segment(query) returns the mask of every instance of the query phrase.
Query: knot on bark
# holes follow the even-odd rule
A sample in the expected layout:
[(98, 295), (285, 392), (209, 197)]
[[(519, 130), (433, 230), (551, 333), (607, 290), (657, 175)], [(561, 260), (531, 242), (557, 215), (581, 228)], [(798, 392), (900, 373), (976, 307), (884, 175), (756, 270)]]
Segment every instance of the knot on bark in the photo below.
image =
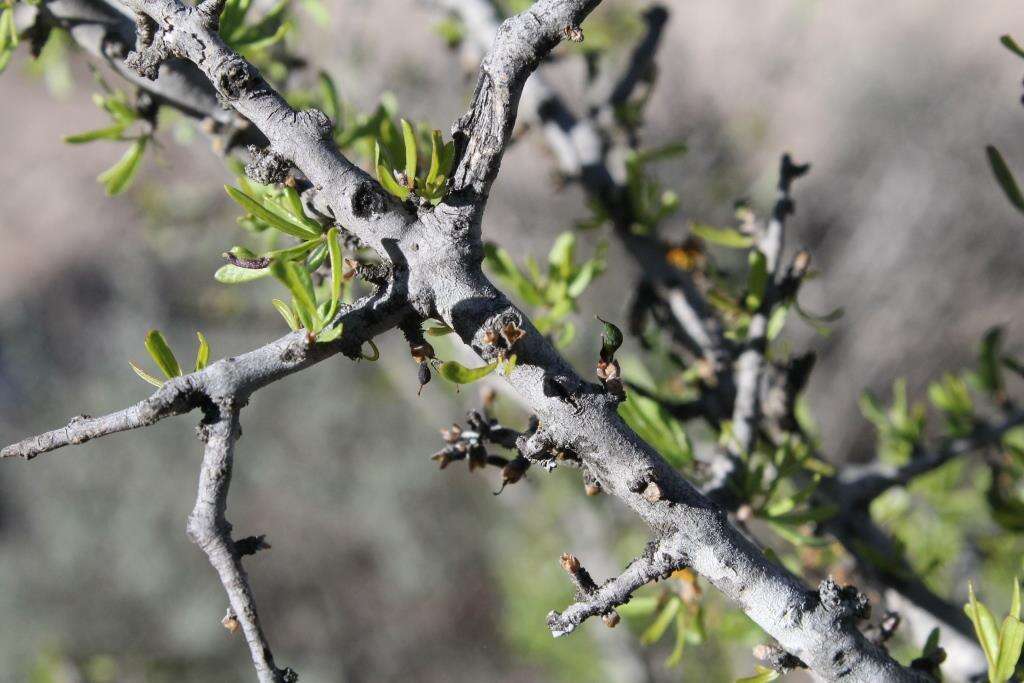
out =
[(246, 175), (255, 182), (265, 185), (283, 183), (286, 179), (291, 166), (291, 162), (268, 147), (260, 148), (251, 144), (248, 148), (251, 158), (245, 167)]
[(160, 65), (172, 56), (171, 51), (163, 40), (157, 39), (149, 46), (130, 52), (125, 60), (125, 65), (142, 77), (151, 80), (157, 80)]
[(299, 123), (308, 127), (313, 134), (322, 139), (329, 140), (333, 137), (333, 125), (329, 117), (323, 111), (313, 108), (298, 112), (297, 119)]
[(232, 56), (217, 72), (216, 84), (218, 92), (227, 102), (237, 101), (246, 90), (251, 87), (258, 77), (258, 73), (250, 64), (240, 57)]
[(871, 607), (867, 597), (854, 586), (840, 586), (831, 575), (819, 584), (818, 595), (820, 604), (826, 611), (835, 614), (837, 618), (844, 619), (852, 618), (859, 620), (870, 618)]
[(203, 0), (196, 5), (196, 9), (199, 15), (201, 24), (207, 29), (211, 31), (218, 31), (220, 16), (226, 4), (226, 0)]
[(781, 674), (785, 674), (794, 669), (803, 668), (807, 668), (806, 664), (797, 657), (787, 652), (778, 646), (769, 644), (759, 644), (753, 650), (754, 657), (768, 667)]
[(385, 199), (374, 184), (367, 181), (363, 181), (358, 183), (351, 197), (351, 207), (354, 214), (360, 218), (368, 218), (376, 214), (383, 213), (386, 207)]

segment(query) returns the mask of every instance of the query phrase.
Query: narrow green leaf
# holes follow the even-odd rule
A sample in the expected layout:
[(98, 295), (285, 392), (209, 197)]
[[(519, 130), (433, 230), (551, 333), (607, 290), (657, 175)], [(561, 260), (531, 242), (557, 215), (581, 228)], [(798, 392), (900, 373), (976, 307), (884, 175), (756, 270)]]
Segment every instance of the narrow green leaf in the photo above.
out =
[(407, 179), (407, 186), (411, 188), (414, 184), (416, 177), (418, 161), (418, 154), (415, 131), (412, 125), (405, 119), (401, 119), (401, 123), (403, 135), (405, 155), (405, 171)]
[(596, 259), (591, 259), (586, 262), (572, 278), (566, 291), (568, 297), (575, 299), (582, 295), (593, 279), (603, 272), (605, 266), (603, 262)]
[(431, 132), (431, 153), (430, 164), (426, 180), (426, 184), (430, 186), (437, 182), (441, 169), (441, 157), (444, 145), (442, 139), (441, 133), (438, 129)]
[(734, 683), (769, 683), (778, 679), (780, 675), (776, 670), (760, 665), (755, 666), (756, 673), (754, 675), (737, 679)]
[(118, 162), (113, 166), (99, 175), (97, 179), (105, 188), (106, 193), (111, 197), (122, 192), (129, 186), (137, 171), (146, 145), (147, 138), (141, 138), (134, 141)]
[(303, 240), (308, 240), (318, 238), (320, 234), (307, 227), (287, 219), (283, 216), (267, 208), (255, 199), (244, 192), (229, 185), (225, 185), (225, 190), (230, 197), (250, 214), (283, 232)]
[(1024, 58), (1024, 51), (1013, 39), (1010, 35), (1004, 35), (1000, 37), (1000, 42), (1008, 49), (1019, 57)]
[(322, 238), (317, 238), (289, 247), (268, 252), (263, 255), (273, 260), (288, 261), (293, 261), (301, 259), (315, 247), (323, 243)]
[(205, 337), (201, 332), (197, 331), (196, 333), (199, 343), (195, 364), (194, 368), (197, 372), (207, 367), (209, 359), (209, 345)]
[(760, 308), (763, 301), (768, 281), (767, 264), (765, 254), (758, 249), (754, 249), (749, 252), (748, 259), (749, 267), (747, 287), (746, 305), (749, 311), (754, 312)]
[(514, 370), (517, 364), (517, 354), (510, 354), (505, 360), (503, 368), (503, 373), (505, 377), (509, 377)]
[(693, 223), (690, 227), (691, 233), (703, 239), (707, 242), (730, 248), (747, 248), (752, 246), (754, 242), (752, 237), (744, 234), (733, 228), (719, 228), (705, 224)]
[(659, 600), (655, 597), (634, 597), (627, 603), (616, 607), (617, 612), (623, 617), (630, 618), (634, 618), (645, 617), (654, 613), (658, 605)]
[(980, 603), (977, 599), (973, 588), (973, 584), (969, 583), (969, 602), (964, 608), (967, 615), (972, 622), (978, 639), (988, 662), (990, 670), (994, 669), (997, 661), (999, 642), (995, 621), (991, 613), (984, 604)]
[(82, 144), (101, 139), (116, 140), (120, 140), (127, 127), (125, 123), (118, 123), (111, 126), (78, 134), (64, 136), (63, 141), (68, 144)]
[(999, 151), (994, 146), (988, 145), (986, 149), (990, 165), (998, 183), (1012, 205), (1020, 211), (1024, 213), (1024, 199), (1012, 173), (1011, 173)]
[(233, 264), (225, 264), (215, 272), (214, 277), (216, 281), (226, 284), (235, 284), (247, 282), (262, 278), (270, 274), (269, 268), (255, 269), (249, 269), (240, 267)]
[(341, 105), (335, 84), (331, 78), (326, 72), (322, 70), (318, 72), (318, 79), (323, 100), (324, 111), (331, 120), (337, 124), (340, 122), (341, 112)]
[(985, 334), (980, 346), (978, 364), (979, 362), (978, 378), (986, 391), (993, 393), (1000, 391), (1003, 387), (999, 356), (1001, 355), (1002, 337), (1003, 329), (997, 326), (989, 329)]
[(784, 304), (776, 307), (772, 312), (769, 318), (766, 330), (766, 336), (769, 341), (773, 341), (781, 332), (784, 328), (789, 308), (789, 306)]
[(663, 607), (654, 621), (642, 634), (639, 641), (646, 646), (655, 643), (660, 640), (673, 621), (682, 604), (681, 600), (678, 596), (672, 595)]
[(375, 166), (378, 180), (387, 191), (403, 200), (407, 198), (409, 194), (409, 189), (398, 183), (394, 177), (392, 169), (388, 168), (389, 164), (385, 163), (380, 143), (378, 141), (375, 148), (376, 161)]
[(335, 327), (320, 331), (317, 335), (316, 343), (326, 343), (334, 341), (342, 336), (344, 325), (340, 324)]
[(476, 368), (467, 368), (456, 361), (448, 361), (440, 364), (438, 371), (441, 376), (454, 383), (461, 384), (468, 384), (476, 381), (486, 376), (495, 370), (499, 363), (496, 361), (484, 366)]
[(1011, 679), (1014, 673), (1021, 654), (1021, 650), (1024, 645), (1024, 623), (1012, 615), (1008, 615), (1004, 620), (999, 634), (997, 663), (995, 669), (995, 679), (1001, 683)]
[(922, 651), (922, 656), (928, 656), (937, 650), (939, 645), (940, 631), (939, 627), (934, 627), (929, 633)]
[(285, 320), (291, 330), (296, 331), (300, 329), (300, 323), (294, 311), (290, 305), (279, 299), (274, 298), (271, 302)]
[(341, 299), (342, 288), (344, 281), (342, 252), (338, 237), (338, 230), (335, 226), (327, 232), (327, 243), (329, 251), (331, 264), (331, 291), (330, 306), (325, 317), (325, 322), (330, 323), (337, 313)]
[(168, 378), (179, 377), (182, 373), (180, 366), (172, 351), (161, 333), (156, 330), (151, 330), (147, 335), (145, 339), (145, 347), (157, 365)]
[(1020, 584), (1020, 578), (1015, 576), (1013, 582), (1013, 587), (1011, 605), (1009, 615), (1020, 620), (1021, 601)]
[(549, 263), (552, 274), (562, 281), (566, 281), (571, 276), (576, 241), (576, 237), (574, 233), (567, 231), (559, 235), (549, 253)]
[(164, 381), (157, 378), (141, 369), (136, 363), (129, 361), (130, 366), (139, 377), (145, 381), (157, 387), (163, 387)]
[(271, 272), (292, 292), (294, 306), (304, 327), (312, 332), (316, 331), (317, 311), (317, 306), (315, 294), (310, 276), (306, 269), (292, 262), (275, 261), (270, 267)]
[(425, 332), (428, 336), (437, 337), (451, 334), (455, 331), (446, 325), (440, 325), (428, 327)]

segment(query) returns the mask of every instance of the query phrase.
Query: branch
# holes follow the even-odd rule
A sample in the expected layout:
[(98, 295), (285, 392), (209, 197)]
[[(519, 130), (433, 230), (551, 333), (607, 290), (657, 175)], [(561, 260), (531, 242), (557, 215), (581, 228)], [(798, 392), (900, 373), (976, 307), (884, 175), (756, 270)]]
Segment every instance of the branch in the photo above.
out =
[(776, 300), (778, 291), (776, 281), (784, 240), (785, 217), (793, 212), (793, 203), (790, 192), (793, 180), (805, 174), (810, 166), (794, 164), (789, 155), (784, 154), (780, 163), (778, 197), (770, 220), (766, 228), (756, 237), (757, 247), (764, 256), (767, 270), (767, 284), (759, 308), (752, 317), (748, 329), (745, 347), (738, 359), (736, 371), (736, 395), (732, 416), (732, 432), (735, 450), (733, 454), (745, 454), (750, 452), (755, 442), (760, 405), (759, 394), (764, 356), (767, 344), (766, 336), (769, 317)]
[(564, 39), (569, 38), (582, 40), (581, 22), (599, 4), (600, 0), (539, 0), (528, 10), (505, 21), (496, 32), (493, 46), (482, 62), (471, 109), (453, 125), (453, 136), (456, 140), (458, 160), (450, 188), (458, 204), (467, 203), (475, 207), (478, 213), (483, 209), (490, 187), (496, 176), (515, 123), (521, 95), (527, 78), (550, 51)]
[(296, 111), (265, 80), (256, 68), (227, 46), (216, 31), (217, 21), (209, 11), (174, 0), (123, 0), (124, 4), (148, 22), (155, 22), (157, 28), (149, 44), (140, 43), (139, 49), (128, 56), (127, 63), (144, 75), (152, 75), (154, 66), (172, 56), (189, 60), (198, 67), (216, 89), (220, 97), (258, 128), (269, 141), (273, 152), (296, 165), (319, 191), (318, 195), (333, 217), (385, 258), (394, 258), (390, 245), (404, 237), (415, 217), (367, 174), (348, 160), (335, 145), (331, 136), (332, 124), (325, 114), (316, 109)]
[(341, 352), (351, 357), (358, 356), (361, 345), (367, 340), (386, 330), (396, 326), (405, 312), (388, 294), (377, 297), (368, 297), (340, 315), (338, 323), (344, 325), (345, 333), (339, 340), (325, 344), (313, 342), (305, 331), (294, 332), (264, 346), (239, 356), (217, 361), (203, 370), (169, 380), (150, 397), (126, 409), (98, 418), (79, 416), (72, 419), (65, 427), (34, 436), (3, 448), (0, 457), (20, 457), (28, 460), (65, 446), (82, 444), (92, 439), (123, 431), (149, 426), (164, 418), (189, 412), (195, 408), (209, 406), (211, 402), (227, 398), (243, 402), (256, 390)]
[(231, 479), (234, 446), (240, 432), (238, 407), (242, 404), (231, 400), (225, 400), (211, 407), (200, 429), (200, 438), (206, 442), (195, 506), (188, 520), (187, 531), (190, 538), (202, 549), (217, 572), (229, 599), (230, 609), (226, 620), (233, 619), (242, 629), (249, 647), (259, 682), (264, 683), (295, 683), (299, 677), (290, 669), (278, 669), (274, 662), (274, 657), (260, 625), (251, 588), (241, 561), (242, 553), (231, 537), (231, 525), (226, 518), (227, 497)]
[(1011, 429), (1024, 423), (1024, 411), (1020, 410), (1011, 413), (998, 424), (983, 422), (976, 425), (969, 435), (947, 440), (935, 450), (914, 454), (909, 462), (901, 466), (894, 466), (876, 460), (871, 465), (849, 466), (837, 475), (838, 485), (847, 505), (863, 507), (890, 488), (907, 485), (914, 479), (938, 468), (955, 458), (998, 443), (1004, 434)]

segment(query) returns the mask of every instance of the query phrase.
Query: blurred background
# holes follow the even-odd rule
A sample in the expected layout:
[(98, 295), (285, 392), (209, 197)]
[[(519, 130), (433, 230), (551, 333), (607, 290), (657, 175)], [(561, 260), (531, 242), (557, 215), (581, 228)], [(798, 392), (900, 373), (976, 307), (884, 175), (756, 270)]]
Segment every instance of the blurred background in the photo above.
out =
[[(995, 143), (1011, 167), (1024, 173), (1024, 109), (1020, 106), (1022, 63), (998, 44), (999, 35), (1024, 31), (1024, 6), (1019, 1), (871, 0), (668, 0), (669, 17), (644, 139), (652, 145), (684, 138), (690, 152), (659, 169), (660, 180), (681, 195), (680, 237), (688, 220), (730, 223), (734, 199), (748, 196), (759, 210), (769, 208), (780, 151), (813, 164), (811, 176), (797, 186), (791, 244), (808, 245), (823, 276), (804, 286), (806, 308), (846, 310), (827, 339), (800, 323), (787, 326), (787, 339), (820, 354), (808, 393), (830, 458), (839, 463), (871, 454), (875, 433), (857, 410), (857, 395), (866, 387), (886, 396), (894, 376), (907, 376), (910, 393), (919, 396), (928, 379), (968, 363), (985, 328), (1003, 323), (1011, 351), (1024, 348), (1024, 226), (991, 177), (983, 147)], [(637, 628), (607, 629), (595, 620), (570, 637), (553, 641), (544, 626), (545, 614), (572, 601), (557, 556), (573, 551), (601, 582), (643, 547), (647, 531), (612, 500), (585, 498), (574, 471), (537, 472), (496, 499), (497, 475), (453, 467), (441, 473), (428, 457), (442, 445), (437, 431), (479, 404), (475, 385), (460, 392), (434, 381), (417, 400), (415, 370), (399, 334), (381, 339), (382, 363), (333, 360), (261, 391), (244, 413), (229, 514), (238, 535), (265, 534), (273, 549), (247, 560), (261, 615), (279, 663), (297, 668), (304, 681), (729, 681), (752, 670), (749, 648), (759, 635), (741, 615), (722, 610), (717, 626), (736, 640), (691, 646), (678, 667), (664, 666), (672, 642), (641, 648)], [(233, 177), (203, 139), (164, 132), (130, 192), (109, 200), (94, 179), (122, 153), (116, 145), (67, 146), (60, 136), (105, 125), (83, 55), (69, 54), (66, 68), (39, 74), (21, 50), (0, 81), (0, 441), (6, 443), (65, 423), (71, 415), (108, 413), (149, 395), (126, 361), (147, 361), (142, 338), (155, 327), (186, 357), (201, 329), (218, 358), (252, 349), (286, 331), (268, 302), (273, 286), (226, 287), (210, 277), (237, 236), (236, 209), (220, 187)], [(191, 415), (0, 469), (0, 681), (246, 681), (252, 678), (244, 640), (220, 626), (226, 603), (215, 573), (184, 534), (201, 456)], [(296, 50), (333, 75), (345, 99), (368, 111), (384, 90), (394, 92), (403, 113), (446, 130), (467, 105), (473, 81), (463, 61), (438, 37), (437, 12), (414, 0), (325, 0), (331, 19), (327, 27), (308, 21)], [(508, 154), (484, 224), (488, 236), (514, 252), (544, 257), (556, 235), (585, 216), (582, 193), (572, 186), (553, 190), (552, 164), (536, 132), (528, 132)], [(611, 244), (609, 271), (586, 292), (570, 357), (588, 358), (597, 342), (591, 314), (623, 318), (633, 265)], [(548, 73), (570, 103), (585, 99), (583, 60), (566, 58)], [(526, 421), (511, 397), (501, 396), (498, 412), (516, 428)], [(607, 11), (643, 10), (645, 3), (606, 0)]]

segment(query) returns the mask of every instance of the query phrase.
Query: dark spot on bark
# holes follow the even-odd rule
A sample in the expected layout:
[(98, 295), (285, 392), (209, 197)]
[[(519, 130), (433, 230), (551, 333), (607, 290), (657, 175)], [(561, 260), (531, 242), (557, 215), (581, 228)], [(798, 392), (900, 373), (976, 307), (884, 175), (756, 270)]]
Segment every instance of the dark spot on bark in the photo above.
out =
[(352, 196), (351, 203), (352, 211), (357, 217), (364, 218), (368, 218), (375, 214), (383, 212), (385, 208), (385, 203), (383, 198), (372, 184), (368, 182), (360, 182), (356, 188)]

